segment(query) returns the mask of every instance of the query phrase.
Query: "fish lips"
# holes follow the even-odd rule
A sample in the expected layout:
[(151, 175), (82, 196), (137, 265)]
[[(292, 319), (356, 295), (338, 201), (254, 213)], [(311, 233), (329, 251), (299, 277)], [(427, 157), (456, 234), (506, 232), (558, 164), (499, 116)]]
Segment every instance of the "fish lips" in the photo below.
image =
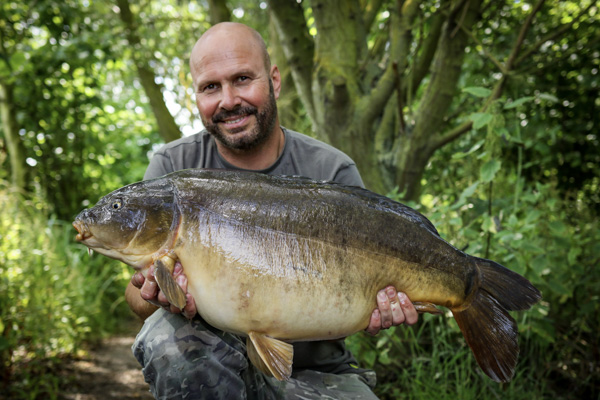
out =
[(89, 229), (83, 221), (79, 220), (75, 220), (72, 225), (73, 225), (77, 232), (75, 239), (80, 242), (83, 242), (93, 236)]

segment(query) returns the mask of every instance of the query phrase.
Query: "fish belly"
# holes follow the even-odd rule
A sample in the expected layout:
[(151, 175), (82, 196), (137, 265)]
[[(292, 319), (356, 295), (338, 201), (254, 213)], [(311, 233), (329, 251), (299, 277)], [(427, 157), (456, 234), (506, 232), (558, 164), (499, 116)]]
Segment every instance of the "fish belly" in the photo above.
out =
[(315, 240), (274, 232), (262, 232), (263, 237), (254, 233), (251, 238), (236, 235), (227, 228), (212, 229), (211, 242), (195, 240), (177, 251), (188, 280), (188, 290), (194, 298), (200, 315), (210, 324), (222, 330), (243, 335), (253, 331), (288, 341), (324, 340), (344, 337), (366, 328), (371, 314), (375, 308), (377, 291), (390, 284), (403, 291), (414, 301), (426, 301), (444, 305), (462, 301), (459, 291), (463, 288), (461, 281), (449, 285), (436, 279), (436, 274), (427, 273), (421, 266), (403, 262), (397, 258), (353, 248), (346, 248)]
[(263, 333), (276, 338), (288, 340), (317, 340), (343, 337), (365, 328), (375, 304), (374, 297), (367, 298), (363, 291), (350, 284), (348, 277), (342, 278), (334, 268), (318, 271), (302, 266), (259, 266), (245, 263), (241, 260), (235, 260), (212, 248), (196, 249), (193, 255), (183, 253), (179, 256), (188, 280), (188, 290), (194, 298), (200, 315), (210, 324), (222, 330), (244, 335), (251, 331)]

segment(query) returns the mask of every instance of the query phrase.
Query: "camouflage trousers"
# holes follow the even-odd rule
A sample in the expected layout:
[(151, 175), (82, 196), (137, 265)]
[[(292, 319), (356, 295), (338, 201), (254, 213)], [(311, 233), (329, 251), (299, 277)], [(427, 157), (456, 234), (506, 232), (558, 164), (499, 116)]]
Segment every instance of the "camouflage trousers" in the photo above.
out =
[(143, 374), (155, 399), (338, 399), (378, 399), (371, 390), (375, 383), (375, 374), (371, 371), (359, 374), (331, 374), (309, 370), (294, 371), (289, 381), (281, 382), (266, 376), (253, 366), (247, 359), (245, 340), (235, 335), (223, 332), (212, 327), (198, 317), (190, 321), (181, 316), (160, 309), (147, 319), (132, 347), (133, 353), (143, 368)]

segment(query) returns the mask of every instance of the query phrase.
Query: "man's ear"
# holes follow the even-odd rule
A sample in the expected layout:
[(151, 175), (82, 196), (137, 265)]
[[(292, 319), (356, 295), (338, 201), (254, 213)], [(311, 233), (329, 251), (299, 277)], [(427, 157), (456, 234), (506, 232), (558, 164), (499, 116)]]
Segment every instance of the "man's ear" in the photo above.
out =
[(278, 99), (279, 97), (280, 92), (281, 88), (281, 78), (280, 73), (277, 66), (276, 65), (272, 65), (270, 73), (270, 77), (272, 81), (275, 99)]

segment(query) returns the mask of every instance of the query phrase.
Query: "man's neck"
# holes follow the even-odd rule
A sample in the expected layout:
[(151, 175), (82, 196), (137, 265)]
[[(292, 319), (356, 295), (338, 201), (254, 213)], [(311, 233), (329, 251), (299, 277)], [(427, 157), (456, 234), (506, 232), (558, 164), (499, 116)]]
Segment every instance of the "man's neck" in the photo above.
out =
[(285, 136), (282, 129), (278, 126), (275, 131), (266, 141), (255, 148), (250, 150), (235, 150), (226, 147), (218, 141), (216, 141), (217, 149), (224, 160), (238, 168), (250, 170), (263, 170), (269, 167), (275, 163), (283, 151), (285, 143)]

